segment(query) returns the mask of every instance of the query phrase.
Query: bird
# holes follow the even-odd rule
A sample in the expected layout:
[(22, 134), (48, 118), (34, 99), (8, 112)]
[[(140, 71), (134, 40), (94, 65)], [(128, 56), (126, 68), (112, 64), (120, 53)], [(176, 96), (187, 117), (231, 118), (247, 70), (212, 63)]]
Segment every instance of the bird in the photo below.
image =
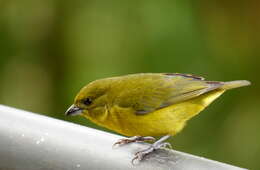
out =
[[(155, 141), (146, 149), (136, 153), (132, 161), (141, 161), (147, 155), (160, 148), (170, 147), (170, 143), (165, 142), (170, 136), (174, 136), (182, 130), (186, 124), (188, 120), (195, 116), (203, 110), (210, 104), (227, 90), (252, 84), (246, 80), (241, 80), (222, 82), (224, 81), (208, 81), (201, 77), (190, 74), (174, 73), (137, 73), (120, 76), (100, 79), (91, 82), (82, 88), (76, 96), (73, 103), (65, 113), (66, 115), (71, 116), (80, 115), (88, 119), (98, 125), (106, 128), (128, 137), (118, 141), (113, 145), (123, 145), (129, 143), (136, 142)], [(157, 136), (162, 137), (155, 142)]]

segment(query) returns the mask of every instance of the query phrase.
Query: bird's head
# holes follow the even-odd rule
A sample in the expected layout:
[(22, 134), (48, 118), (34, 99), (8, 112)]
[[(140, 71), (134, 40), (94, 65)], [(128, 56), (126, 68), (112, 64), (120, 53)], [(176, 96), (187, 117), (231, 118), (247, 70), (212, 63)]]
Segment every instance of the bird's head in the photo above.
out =
[(92, 119), (101, 119), (107, 111), (107, 107), (106, 109), (108, 99), (107, 94), (110, 88), (110, 80), (108, 79), (101, 79), (90, 83), (81, 89), (75, 98), (74, 102), (65, 113), (65, 115), (72, 116), (78, 115), (82, 115)]

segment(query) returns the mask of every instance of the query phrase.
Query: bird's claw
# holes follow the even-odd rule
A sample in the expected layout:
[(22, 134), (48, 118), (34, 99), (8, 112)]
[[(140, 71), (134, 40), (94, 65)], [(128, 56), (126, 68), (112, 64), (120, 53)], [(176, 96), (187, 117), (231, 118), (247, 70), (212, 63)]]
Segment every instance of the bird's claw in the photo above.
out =
[[(164, 143), (160, 143), (151, 145), (150, 147), (144, 150), (136, 152), (135, 155), (135, 157), (131, 160), (133, 161), (131, 161), (133, 165), (137, 165), (136, 164), (139, 162), (143, 160), (145, 156), (151, 153), (155, 150), (163, 148), (168, 148), (172, 149), (172, 147), (170, 143), (166, 142)], [(137, 163), (136, 162), (137, 160)]]
[(165, 143), (161, 143), (161, 144), (157, 146), (159, 147), (155, 149), (163, 148), (167, 148), (172, 149), (172, 145), (170, 143), (166, 142)]
[(133, 142), (132, 140), (126, 139), (122, 139), (118, 140), (115, 144), (114, 142), (113, 147), (119, 146)]
[[(143, 160), (144, 157), (155, 150), (154, 146), (152, 144), (150, 147), (144, 150), (136, 152), (135, 155), (135, 157), (131, 160), (133, 161), (131, 161), (133, 165), (134, 165)], [(134, 162), (139, 161), (136, 163)]]
[[(135, 153), (135, 155), (131, 162), (132, 162), (133, 166), (134, 165), (138, 163), (143, 160), (145, 156), (149, 155), (151, 153), (155, 150), (162, 148), (172, 148), (171, 144), (167, 142), (162, 142), (165, 140), (170, 136), (168, 135), (162, 138), (148, 147), (148, 148)], [(155, 140), (155, 138), (149, 136), (145, 137), (139, 136), (134, 136), (132, 137), (118, 140), (113, 146), (113, 147), (135, 142), (143, 142), (148, 141), (150, 142)]]
[(143, 155), (139, 154), (137, 155), (132, 159), (131, 163), (134, 165), (138, 164), (142, 159), (143, 161), (143, 157), (146, 155), (141, 154)]
[(129, 143), (138, 142), (143, 142), (148, 141), (150, 142), (155, 140), (156, 139), (150, 136), (145, 137), (139, 136), (135, 136), (133, 137), (123, 139), (119, 139), (116, 143), (113, 144), (113, 147), (124, 145)]

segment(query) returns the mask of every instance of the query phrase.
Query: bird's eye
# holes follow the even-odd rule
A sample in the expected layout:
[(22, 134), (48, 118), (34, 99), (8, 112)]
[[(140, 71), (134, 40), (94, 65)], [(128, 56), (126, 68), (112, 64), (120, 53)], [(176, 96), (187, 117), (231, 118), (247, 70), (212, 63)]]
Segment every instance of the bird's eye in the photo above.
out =
[(90, 105), (92, 102), (93, 101), (89, 98), (87, 98), (83, 100), (83, 103), (86, 105)]

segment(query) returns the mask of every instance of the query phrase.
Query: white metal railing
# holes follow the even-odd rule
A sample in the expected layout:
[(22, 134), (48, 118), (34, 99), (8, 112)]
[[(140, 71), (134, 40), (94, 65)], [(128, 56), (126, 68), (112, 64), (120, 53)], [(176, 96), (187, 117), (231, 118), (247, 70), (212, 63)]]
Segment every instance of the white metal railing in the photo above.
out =
[(131, 159), (134, 157), (134, 153), (142, 149), (145, 149), (149, 144), (136, 143), (127, 145), (113, 149), (112, 146), (121, 136), (116, 135), (93, 129), (67, 122), (9, 107), (0, 105), (0, 169), (13, 170), (71, 170), (75, 169), (79, 170), (112, 169), (120, 169), (124, 170), (133, 169), (149, 169), (196, 170), (243, 170), (241, 168), (211, 160), (172, 150), (159, 150), (149, 156), (145, 160), (134, 166), (131, 163)]

